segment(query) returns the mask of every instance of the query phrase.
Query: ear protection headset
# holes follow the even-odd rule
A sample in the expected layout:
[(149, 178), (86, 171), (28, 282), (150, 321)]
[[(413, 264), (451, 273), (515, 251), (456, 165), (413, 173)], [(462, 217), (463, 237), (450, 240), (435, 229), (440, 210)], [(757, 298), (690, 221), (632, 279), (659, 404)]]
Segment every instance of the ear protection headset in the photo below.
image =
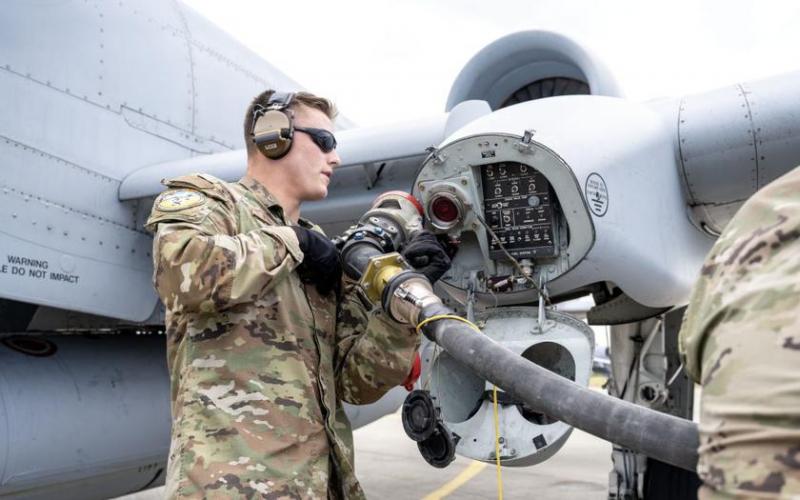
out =
[(251, 136), (259, 151), (269, 159), (280, 159), (288, 153), (291, 147), (294, 131), (293, 114), (289, 107), (292, 103), (295, 94), (290, 92), (282, 92), (274, 91), (270, 97), (266, 106), (258, 105), (254, 108), (253, 121), (253, 128), (251, 132)]

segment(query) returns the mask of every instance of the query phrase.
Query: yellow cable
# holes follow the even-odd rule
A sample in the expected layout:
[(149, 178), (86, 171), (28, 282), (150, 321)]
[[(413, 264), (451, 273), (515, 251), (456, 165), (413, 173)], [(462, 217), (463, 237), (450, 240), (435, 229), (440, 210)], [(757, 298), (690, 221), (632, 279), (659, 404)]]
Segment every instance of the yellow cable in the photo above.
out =
[(439, 315), (435, 315), (431, 317), (427, 318), (421, 322), (416, 326), (416, 330), (419, 335), (423, 326), (430, 322), (442, 319), (450, 319), (458, 321), (465, 323), (478, 332), (481, 333), (479, 328), (475, 324), (464, 318), (456, 315), (450, 314), (443, 314)]
[(499, 427), (498, 401), (497, 398), (497, 387), (493, 384), (493, 398), (495, 439), (496, 468), (498, 491), (498, 500), (503, 500), (503, 486), (501, 469), (500, 456)]
[[(497, 478), (498, 500), (503, 500), (503, 488), (501, 467), (500, 458), (500, 444), (499, 440), (500, 436), (497, 391), (497, 387), (493, 385), (493, 407), (494, 419), (495, 441), (495, 456)], [(442, 314), (427, 318), (421, 322), (416, 326), (416, 330), (419, 335), (423, 326), (430, 322), (442, 319), (451, 319), (465, 323), (480, 334), (481, 330), (472, 322), (462, 317), (451, 314)]]

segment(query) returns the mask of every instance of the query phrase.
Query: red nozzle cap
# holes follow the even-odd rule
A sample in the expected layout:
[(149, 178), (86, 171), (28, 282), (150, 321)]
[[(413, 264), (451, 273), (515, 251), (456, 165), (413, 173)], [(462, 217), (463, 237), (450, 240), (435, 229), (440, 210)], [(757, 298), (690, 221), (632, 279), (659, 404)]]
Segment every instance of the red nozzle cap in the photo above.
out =
[(420, 216), (424, 215), (424, 210), (420, 202), (412, 195), (406, 192), (397, 190), (388, 191), (378, 196), (373, 204), (373, 206), (377, 205), (380, 200), (385, 197), (391, 195), (400, 196), (411, 202), (418, 211)]

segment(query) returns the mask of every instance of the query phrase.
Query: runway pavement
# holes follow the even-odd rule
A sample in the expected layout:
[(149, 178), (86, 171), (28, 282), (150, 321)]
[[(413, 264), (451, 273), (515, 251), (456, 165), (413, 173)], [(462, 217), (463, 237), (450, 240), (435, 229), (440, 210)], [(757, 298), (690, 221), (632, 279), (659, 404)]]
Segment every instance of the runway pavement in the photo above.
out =
[[(459, 457), (446, 469), (437, 469), (428, 465), (419, 454), (416, 444), (404, 434), (399, 412), (385, 417), (365, 427), (355, 431), (356, 471), (368, 498), (381, 500), (436, 499), (486, 499), (497, 498), (496, 467)], [(502, 468), (504, 499), (595, 499), (606, 499), (611, 448), (610, 444), (576, 429), (561, 451), (545, 463), (525, 468)], [(154, 500), (163, 497), (163, 487), (120, 498), (127, 500)]]
[[(430, 467), (421, 457), (415, 443), (404, 434), (399, 413), (387, 416), (369, 426), (355, 431), (356, 459), (356, 471), (368, 497), (384, 500), (419, 499), (431, 500), (440, 498), (459, 499), (486, 499), (497, 498), (497, 479), (494, 465), (479, 463), (460, 457), (444, 470)], [(502, 468), (504, 499), (606, 499), (611, 448), (610, 444), (576, 429), (561, 451), (545, 463), (525, 468)]]

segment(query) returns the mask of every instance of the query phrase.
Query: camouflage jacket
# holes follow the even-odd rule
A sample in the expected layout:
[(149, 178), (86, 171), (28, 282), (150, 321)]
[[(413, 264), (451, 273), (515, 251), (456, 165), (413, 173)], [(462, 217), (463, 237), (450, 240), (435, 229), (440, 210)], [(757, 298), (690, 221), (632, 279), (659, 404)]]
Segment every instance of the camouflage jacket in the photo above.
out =
[[(166, 495), (178, 498), (363, 498), (363, 493), (354, 475), (352, 432), (340, 401), (356, 404), (372, 403), (408, 375), (419, 340), (412, 330), (393, 322), (378, 309), (368, 310), (351, 283), (345, 283), (341, 300), (332, 295), (320, 296), (312, 285), (303, 285), (295, 269), (304, 257), (276, 199), (258, 182), (246, 177), (236, 183), (226, 183), (207, 175), (191, 175), (167, 181), (168, 189), (157, 198), (146, 228), (154, 232), (154, 284), (166, 308), (167, 352), (171, 381), (173, 425)], [(302, 219), (300, 224), (321, 232), (319, 228)]]
[(692, 294), (678, 339), (687, 373), (703, 386), (700, 425), (699, 474), (705, 484), (704, 498), (728, 498), (735, 495), (757, 498), (783, 498), (800, 494), (800, 171), (800, 167), (767, 185), (747, 201), (729, 223), (707, 257)]

